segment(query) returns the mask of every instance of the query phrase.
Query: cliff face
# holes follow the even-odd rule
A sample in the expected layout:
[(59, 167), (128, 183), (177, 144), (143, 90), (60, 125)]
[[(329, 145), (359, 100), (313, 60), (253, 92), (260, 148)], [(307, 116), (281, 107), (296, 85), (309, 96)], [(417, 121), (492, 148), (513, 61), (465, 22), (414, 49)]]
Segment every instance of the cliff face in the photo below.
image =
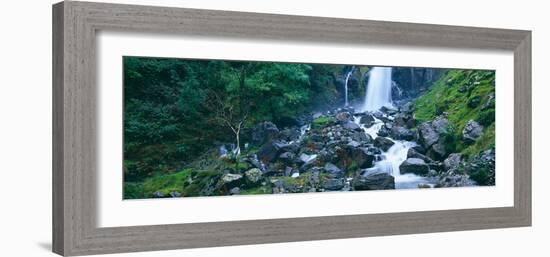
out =
[(397, 67), (399, 68), (394, 68), (394, 70), (392, 78), (395, 83), (394, 87), (392, 91), (392, 97), (394, 100), (398, 100), (415, 98), (428, 89), (438, 79), (442, 76), (446, 69), (434, 68), (423, 68), (401, 67)]

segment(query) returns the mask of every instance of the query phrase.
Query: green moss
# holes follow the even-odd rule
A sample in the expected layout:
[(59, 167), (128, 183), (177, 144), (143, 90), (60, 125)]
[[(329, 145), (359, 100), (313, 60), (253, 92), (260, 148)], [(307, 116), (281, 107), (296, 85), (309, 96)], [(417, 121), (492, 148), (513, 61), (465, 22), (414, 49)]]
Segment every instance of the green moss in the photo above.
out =
[(492, 123), (493, 124), (486, 128), (484, 128), (484, 132), (481, 137), (477, 139), (475, 143), (465, 148), (465, 149), (461, 152), (467, 156), (473, 156), (478, 154), (482, 151), (492, 148), (495, 148), (495, 125), (496, 124)]
[[(415, 105), (415, 117), (418, 124), (426, 121), (430, 121), (445, 112), (450, 123), (453, 129), (452, 134), (446, 134), (444, 139), (449, 151), (461, 152), (467, 156), (472, 156), (489, 147), (494, 143), (494, 125), (495, 115), (494, 106), (484, 109), (481, 107), (489, 100), (489, 95), (494, 94), (495, 90), (493, 83), (495, 79), (495, 71), (470, 70), (448, 70), (428, 91), (416, 100)], [(483, 136), (473, 145), (466, 145), (462, 139), (462, 131), (469, 120), (475, 120), (486, 127)], [(480, 98), (480, 104), (473, 108), (469, 107), (468, 104), (473, 98)]]
[(191, 169), (186, 169), (182, 171), (168, 175), (155, 176), (145, 180), (143, 183), (143, 194), (147, 197), (151, 197), (156, 191), (162, 192), (165, 196), (172, 192), (177, 192), (182, 193), (184, 188), (184, 184), (187, 179), (191, 173)]
[(322, 116), (313, 120), (312, 125), (313, 128), (320, 128), (325, 127), (328, 125), (333, 123), (334, 121), (335, 120), (331, 117), (326, 116)]

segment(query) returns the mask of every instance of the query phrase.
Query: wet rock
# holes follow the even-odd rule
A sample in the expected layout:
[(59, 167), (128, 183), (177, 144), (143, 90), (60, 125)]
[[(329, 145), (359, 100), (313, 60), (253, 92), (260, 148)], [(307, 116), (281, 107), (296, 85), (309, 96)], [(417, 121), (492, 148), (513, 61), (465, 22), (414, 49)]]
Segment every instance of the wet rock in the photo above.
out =
[(379, 136), (374, 140), (374, 144), (375, 146), (380, 148), (384, 151), (387, 151), (390, 147), (394, 145), (394, 142), (391, 140), (387, 138)]
[(362, 175), (354, 178), (351, 183), (354, 190), (376, 190), (395, 189), (395, 182), (394, 177), (385, 172), (377, 170), (366, 172)]
[(411, 173), (418, 175), (424, 176), (428, 174), (430, 170), (429, 166), (424, 161), (424, 160), (417, 158), (407, 158), (400, 166), (400, 171), (402, 174)]
[(473, 143), (481, 136), (483, 132), (483, 128), (480, 124), (473, 120), (469, 120), (462, 132), (463, 138), (465, 142), (469, 144)]

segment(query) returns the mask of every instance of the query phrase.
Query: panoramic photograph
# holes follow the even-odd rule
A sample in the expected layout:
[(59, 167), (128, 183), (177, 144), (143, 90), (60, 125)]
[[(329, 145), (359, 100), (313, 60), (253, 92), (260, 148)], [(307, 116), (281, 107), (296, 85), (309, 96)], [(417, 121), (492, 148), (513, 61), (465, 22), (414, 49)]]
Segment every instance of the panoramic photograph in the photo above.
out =
[(423, 190), (433, 188), (495, 186), (495, 70), (485, 70), (382, 66), (186, 59), (124, 56), (123, 61), (123, 155), (123, 199), (136, 199), (325, 192), (407, 189)]

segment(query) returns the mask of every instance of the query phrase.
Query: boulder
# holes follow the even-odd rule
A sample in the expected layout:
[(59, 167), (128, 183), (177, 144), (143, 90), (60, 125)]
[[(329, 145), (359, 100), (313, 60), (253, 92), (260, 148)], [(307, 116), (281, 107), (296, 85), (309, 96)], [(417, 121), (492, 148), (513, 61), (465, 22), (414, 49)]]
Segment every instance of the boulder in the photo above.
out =
[(470, 108), (475, 108), (479, 105), (481, 101), (481, 97), (479, 96), (475, 96), (471, 98), (468, 101), (467, 106)]
[(414, 110), (414, 104), (411, 102), (409, 102), (403, 105), (399, 108), (400, 111), (406, 113), (412, 113)]
[(351, 183), (354, 190), (376, 190), (395, 189), (395, 181), (394, 177), (387, 173), (379, 170), (372, 171), (366, 172), (362, 175), (354, 178)]
[(230, 195), (239, 195), (240, 193), (240, 189), (239, 187), (236, 187), (232, 188), (229, 192)]
[(443, 133), (447, 133), (448, 131), (449, 126), (449, 122), (447, 118), (443, 116), (439, 116), (435, 118), (431, 123), (432, 126), (435, 131), (440, 134)]
[(318, 155), (316, 154), (310, 155), (302, 153), (299, 158), (301, 162), (303, 162), (302, 167), (301, 165), (300, 170), (305, 171), (314, 166), (315, 164), (318, 160)]
[(419, 142), (425, 149), (429, 148), (439, 140), (439, 135), (436, 131), (432, 126), (430, 122), (424, 122), (418, 126), (418, 138)]
[(336, 114), (335, 118), (340, 122), (345, 123), (353, 120), (353, 116), (348, 112), (341, 112), (337, 114)]
[(239, 186), (243, 179), (243, 176), (244, 175), (227, 173), (228, 174), (225, 174), (221, 177), (220, 182), (228, 188), (233, 188), (231, 187)]
[(495, 103), (495, 93), (491, 93), (490, 95), (489, 93), (488, 99), (485, 103), (481, 108), (481, 110), (486, 110), (492, 107), (494, 107)]
[(473, 120), (469, 120), (465, 126), (462, 132), (463, 138), (465, 142), (469, 144), (473, 143), (481, 136), (483, 132), (483, 128), (480, 124)]
[(328, 173), (333, 177), (341, 177), (343, 174), (342, 170), (335, 165), (329, 162), (325, 164), (324, 169), (327, 173)]
[(424, 160), (427, 163), (433, 162), (433, 160), (425, 155), (424, 155), (419, 152), (414, 148), (409, 148), (409, 149), (407, 153), (407, 158), (416, 158)]
[(262, 178), (262, 172), (260, 169), (256, 168), (252, 168), (252, 169), (246, 171), (245, 173), (245, 177), (248, 183), (249, 182), (251, 184), (255, 184), (259, 182)]
[(424, 176), (428, 174), (430, 170), (429, 166), (428, 165), (424, 160), (417, 158), (408, 158), (399, 166), (400, 172), (401, 174), (411, 173)]
[(371, 126), (375, 123), (375, 121), (374, 117), (370, 114), (366, 113), (368, 114), (363, 115), (360, 119), (360, 123), (365, 125), (367, 128)]
[(357, 124), (355, 122), (349, 121), (348, 122), (344, 122), (342, 125), (342, 127), (348, 130), (355, 131), (362, 131), (361, 127)]
[(285, 164), (290, 165), (291, 165), (296, 162), (296, 154), (295, 154), (292, 152), (284, 152), (279, 156), (279, 160), (283, 161)]
[(367, 134), (362, 131), (354, 131), (351, 136), (352, 140), (363, 143), (372, 143), (372, 138)]
[(263, 145), (257, 153), (258, 159), (265, 163), (273, 162), (284, 150), (290, 146), (290, 145), (283, 142), (277, 141), (271, 141)]
[(343, 179), (339, 179), (333, 178), (335, 179), (329, 179), (325, 180), (322, 184), (322, 188), (329, 191), (336, 191), (340, 190), (344, 187), (345, 183), (344, 183)]
[(282, 140), (289, 141), (293, 141), (298, 140), (301, 134), (300, 129), (296, 128), (298, 127), (294, 127), (292, 128), (288, 128), (281, 131), (280, 132), (278, 138)]
[(374, 144), (377, 148), (378, 147), (384, 151), (386, 151), (394, 145), (394, 142), (391, 140), (387, 138), (380, 136), (374, 140)]
[(169, 196), (173, 198), (180, 197), (181, 197), (182, 194), (180, 192), (176, 191), (171, 191), (169, 194)]
[(375, 156), (373, 153), (369, 152), (368, 148), (353, 148), (351, 151), (351, 156), (352, 158), (361, 169), (369, 168), (373, 166), (373, 161), (374, 163)]
[(457, 153), (451, 153), (443, 162), (445, 170), (457, 169), (459, 166), (461, 162), (461, 158), (462, 158), (461, 154)]
[(439, 141), (430, 148), (427, 154), (431, 159), (442, 161), (447, 155), (447, 150), (446, 145), (442, 139), (441, 137), (439, 140)]
[(391, 134), (392, 138), (399, 140), (405, 140), (410, 141), (414, 139), (414, 133), (410, 130), (400, 126), (394, 126), (391, 130)]
[(259, 145), (274, 139), (278, 137), (279, 133), (279, 129), (276, 126), (276, 125), (271, 122), (267, 121), (259, 123), (253, 128), (252, 133), (252, 142)]

